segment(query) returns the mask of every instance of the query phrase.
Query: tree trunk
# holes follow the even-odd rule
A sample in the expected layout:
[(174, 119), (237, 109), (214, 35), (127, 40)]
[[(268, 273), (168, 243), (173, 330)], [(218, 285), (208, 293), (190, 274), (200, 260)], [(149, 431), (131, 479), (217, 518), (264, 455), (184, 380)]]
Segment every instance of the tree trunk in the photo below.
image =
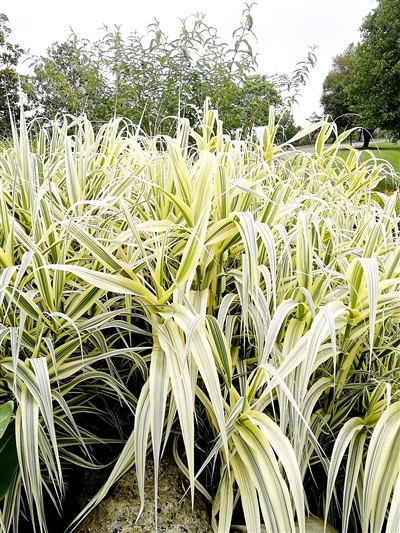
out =
[(364, 130), (363, 128), (363, 144), (362, 149), (367, 149), (369, 148), (369, 144), (374, 130), (365, 128)]

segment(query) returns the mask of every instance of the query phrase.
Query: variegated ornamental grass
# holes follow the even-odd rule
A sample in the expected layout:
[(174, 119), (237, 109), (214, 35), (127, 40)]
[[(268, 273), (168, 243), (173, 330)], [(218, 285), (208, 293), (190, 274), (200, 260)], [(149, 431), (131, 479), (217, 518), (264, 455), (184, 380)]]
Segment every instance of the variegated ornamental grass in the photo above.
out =
[(1, 504), (0, 532), (16, 531), (22, 503), (37, 531), (48, 531), (42, 498), (46, 492), (61, 510), (69, 472), (74, 465), (97, 468), (96, 447), (124, 442), (108, 482), (71, 526), (76, 525), (105, 495), (111, 485), (135, 464), (142, 496), (147, 453), (153, 454), (156, 474), (166, 441), (172, 441), (176, 461), (187, 477), (192, 497), (196, 486), (211, 502), (211, 525), (215, 532), (228, 532), (234, 516), (243, 516), (248, 531), (293, 532), (297, 521), (302, 532), (307, 511), (319, 514), (342, 531), (374, 532), (398, 530), (399, 507), (391, 504), (399, 494), (400, 243), (396, 196), (379, 195), (379, 204), (370, 192), (391, 170), (372, 159), (364, 162), (353, 148), (346, 160), (339, 155), (343, 134), (332, 147), (324, 146), (333, 126), (321, 122), (314, 155), (273, 143), (277, 129), (272, 108), (269, 123), (247, 142), (223, 134), (223, 125), (206, 101), (201, 129), (192, 130), (186, 120), (179, 120), (176, 137), (143, 137), (137, 128), (116, 119), (95, 132), (86, 118), (65, 118), (62, 125), (30, 135), (22, 116), (20, 132), (0, 154), (0, 424), (14, 423), (18, 465)]

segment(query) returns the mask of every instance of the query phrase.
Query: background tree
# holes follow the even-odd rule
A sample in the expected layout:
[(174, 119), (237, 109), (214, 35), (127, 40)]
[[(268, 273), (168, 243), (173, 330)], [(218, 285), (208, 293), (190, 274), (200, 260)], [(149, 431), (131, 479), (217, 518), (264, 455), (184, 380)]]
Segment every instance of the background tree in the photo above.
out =
[(19, 58), (23, 55), (24, 51), (19, 45), (10, 43), (8, 39), (11, 33), (11, 29), (7, 26), (8, 18), (5, 14), (0, 13), (0, 138), (4, 137), (10, 134), (10, 107), (12, 111), (17, 108), (19, 99), (19, 77), (16, 69)]
[(289, 98), (295, 98), (308, 76), (308, 70), (315, 62), (313, 51), (309, 52), (306, 61), (299, 63), (293, 75), (270, 78), (254, 74), (257, 66), (257, 56), (251, 44), (254, 39), (251, 5), (246, 5), (240, 25), (233, 33), (233, 42), (229, 44), (222, 41), (216, 29), (206, 24), (204, 14), (196, 14), (182, 20), (178, 37), (172, 40), (164, 33), (157, 20), (150, 25), (147, 35), (141, 36), (136, 31), (125, 38), (118, 27), (110, 31), (105, 25), (103, 37), (92, 43), (74, 35), (65, 43), (55, 43), (49, 48), (46, 56), (32, 58), (34, 73), (30, 80), (30, 90), (35, 93), (35, 105), (45, 117), (51, 120), (59, 113), (86, 114), (92, 121), (107, 122), (113, 115), (126, 117), (150, 134), (175, 131), (175, 116), (187, 117), (193, 125), (198, 123), (205, 98), (210, 97), (213, 106), (218, 109), (228, 131), (241, 127), (246, 133), (255, 125), (266, 122), (266, 111), (270, 104), (282, 106), (287, 100), (282, 95), (283, 89), (289, 90)]
[(323, 83), (323, 89), (321, 99), (321, 103), (325, 116), (330, 115), (341, 131), (357, 124), (360, 120), (351, 110), (349, 99), (347, 91), (348, 87), (353, 80), (355, 71), (356, 55), (356, 46), (352, 43), (346, 47), (343, 53), (335, 56), (332, 62), (332, 69), (330, 70)]
[(33, 58), (34, 74), (24, 86), (29, 95), (37, 114), (43, 115), (48, 119), (53, 119), (59, 114), (67, 113), (77, 115), (85, 113), (95, 122), (102, 122), (112, 115), (113, 108), (112, 101), (112, 94), (105, 73), (101, 71), (101, 66), (91, 51), (89, 40), (79, 39), (74, 34), (68, 41), (61, 43), (57, 42), (47, 49), (47, 56)]
[(48, 118), (53, 119), (58, 113), (86, 114), (92, 120), (107, 121), (114, 115), (123, 116), (142, 126), (147, 133), (152, 134), (167, 130), (169, 124), (165, 117), (172, 116), (186, 116), (193, 121), (197, 120), (198, 109), (202, 109), (204, 100), (208, 95), (216, 107), (221, 106), (230, 90), (232, 84), (240, 84), (256, 67), (256, 57), (247, 39), (252, 35), (252, 19), (249, 5), (244, 12), (244, 20), (233, 35), (234, 43), (230, 46), (222, 42), (216, 30), (205, 23), (203, 14), (198, 14), (183, 20), (178, 38), (170, 39), (163, 31), (158, 21), (151, 24), (147, 35), (141, 37), (136, 31), (125, 38), (118, 27), (111, 31), (104, 27), (104, 35), (98, 41), (91, 43), (74, 35), (64, 43), (55, 43), (47, 50), (47, 56), (33, 57), (34, 76), (30, 80), (37, 108)]
[(244, 135), (247, 135), (253, 127), (261, 126), (267, 124), (270, 105), (278, 106), (282, 106), (282, 99), (280, 94), (273, 84), (268, 80), (267, 76), (255, 75), (253, 76), (248, 76), (241, 85), (232, 82), (226, 87), (224, 92), (218, 103), (219, 112), (224, 121), (224, 128), (230, 132), (232, 132), (237, 129), (242, 129)]
[[(378, 6), (364, 20), (361, 29), (362, 40), (356, 51), (356, 61), (353, 79), (347, 88), (347, 92), (351, 109), (362, 116), (364, 126), (370, 130), (379, 127), (391, 131), (395, 138), (400, 138), (400, 2), (396, 0), (379, 0)], [(364, 145), (368, 147), (369, 137), (364, 136)]]

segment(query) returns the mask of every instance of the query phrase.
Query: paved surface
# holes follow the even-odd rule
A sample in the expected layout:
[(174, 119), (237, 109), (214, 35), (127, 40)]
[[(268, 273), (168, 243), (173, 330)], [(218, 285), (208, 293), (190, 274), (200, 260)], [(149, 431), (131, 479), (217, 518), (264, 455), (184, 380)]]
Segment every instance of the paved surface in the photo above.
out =
[[(307, 146), (305, 147), (297, 147), (297, 150), (308, 153), (314, 153), (316, 147), (312, 146)], [(350, 146), (350, 143), (346, 143), (342, 144), (342, 148), (353, 146), (351, 147), (357, 148), (361, 148), (363, 144), (363, 142), (353, 142)], [(370, 142), (370, 148), (372, 148), (376, 147), (376, 144), (386, 142), (386, 139), (376, 139)], [(327, 147), (331, 145), (325, 145)]]

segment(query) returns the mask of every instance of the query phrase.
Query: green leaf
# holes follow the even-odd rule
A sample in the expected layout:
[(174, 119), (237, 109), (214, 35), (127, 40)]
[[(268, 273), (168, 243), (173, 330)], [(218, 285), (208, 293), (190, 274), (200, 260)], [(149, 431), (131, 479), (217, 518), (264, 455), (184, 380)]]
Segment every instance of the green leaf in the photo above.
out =
[(247, 531), (257, 532), (261, 531), (260, 512), (256, 489), (248, 470), (248, 466), (241, 458), (239, 454), (234, 454), (230, 460), (240, 492), (241, 499), (246, 525)]
[(154, 295), (141, 283), (117, 274), (113, 274), (91, 270), (85, 268), (80, 266), (64, 265), (48, 265), (48, 268), (70, 272), (81, 278), (90, 284), (106, 291), (112, 291), (121, 294), (128, 294), (142, 298), (151, 304), (156, 304), (157, 301)]
[(234, 425), (237, 433), (232, 435), (238, 454), (247, 467), (247, 477), (256, 487), (263, 517), (267, 530), (295, 533), (294, 517), (289, 492), (281, 473), (273, 451), (267, 440), (260, 430), (244, 416)]
[[(346, 481), (351, 483), (349, 494), (350, 494), (354, 480), (354, 474), (356, 474), (354, 468), (350, 471), (351, 467), (358, 463), (356, 457), (357, 457), (360, 445), (363, 445), (363, 440), (356, 439), (364, 427), (363, 420), (359, 418), (352, 418), (345, 423), (336, 439), (332, 454), (328, 475), (327, 486), (327, 500), (325, 510), (325, 521), (327, 520), (328, 512), (331, 499), (334, 491), (336, 478), (342, 463), (344, 455), (350, 443), (353, 443), (353, 446), (354, 450), (353, 454), (348, 460), (350, 463), (348, 470), (349, 479)], [(354, 444), (360, 443), (356, 446), (354, 445)]]
[[(388, 407), (381, 416), (375, 428), (370, 441), (365, 466), (363, 500), (362, 528), (367, 532), (369, 523), (371, 531), (381, 531), (388, 507), (391, 494), (397, 479), (399, 470), (400, 442), (400, 402), (396, 402)], [(394, 501), (391, 505), (398, 505)]]
[(13, 410), (13, 400), (12, 402), (11, 400), (0, 406), (0, 439), (1, 439), (7, 428), (11, 418)]
[(227, 467), (223, 469), (221, 480), (218, 488), (219, 506), (219, 514), (218, 533), (224, 533), (230, 531), (233, 512), (233, 501), (234, 493), (232, 485), (233, 478), (229, 475)]
[(10, 486), (11, 486), (14, 474), (18, 467), (18, 459), (16, 447), (15, 432), (15, 426), (14, 421), (8, 424), (0, 439), (0, 463), (1, 467), (0, 486), (0, 501), (4, 498), (7, 493)]

